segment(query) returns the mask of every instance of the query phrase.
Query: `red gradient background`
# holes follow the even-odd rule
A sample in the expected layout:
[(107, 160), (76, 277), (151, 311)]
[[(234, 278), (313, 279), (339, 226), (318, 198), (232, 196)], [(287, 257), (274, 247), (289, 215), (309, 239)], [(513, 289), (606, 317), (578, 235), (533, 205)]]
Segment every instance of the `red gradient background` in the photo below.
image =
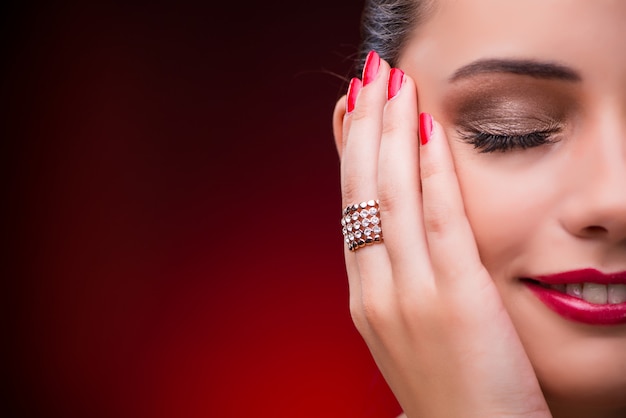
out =
[(2, 29), (3, 71), (1, 84), (6, 224), (8, 273), (3, 277), (5, 344), (6, 417), (391, 417), (398, 412), (351, 320), (338, 219), (340, 208), (338, 169), (330, 123), (334, 102), (344, 91), (358, 37), (358, 24), (362, 2), (225, 2), (191, 1), (76, 3), (30, 2), (3, 6)]

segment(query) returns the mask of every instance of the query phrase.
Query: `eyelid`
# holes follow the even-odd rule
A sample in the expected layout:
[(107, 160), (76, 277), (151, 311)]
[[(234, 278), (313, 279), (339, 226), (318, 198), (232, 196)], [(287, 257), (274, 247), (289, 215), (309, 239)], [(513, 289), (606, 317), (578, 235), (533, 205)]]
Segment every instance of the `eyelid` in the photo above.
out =
[(534, 132), (554, 132), (559, 131), (563, 128), (561, 123), (551, 118), (521, 117), (493, 117), (491, 118), (484, 118), (474, 121), (468, 121), (458, 125), (460, 129), (467, 131), (482, 132), (497, 135), (522, 135)]

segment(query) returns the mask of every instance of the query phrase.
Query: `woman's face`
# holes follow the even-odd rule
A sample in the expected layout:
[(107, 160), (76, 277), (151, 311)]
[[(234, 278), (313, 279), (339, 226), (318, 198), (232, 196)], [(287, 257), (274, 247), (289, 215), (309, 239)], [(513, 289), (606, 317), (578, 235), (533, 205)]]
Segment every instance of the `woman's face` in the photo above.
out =
[[(417, 81), (420, 110), (429, 112), (445, 126), (452, 148), (466, 207), (484, 263), (492, 275), (535, 368), (547, 398), (553, 406), (561, 402), (572, 404), (626, 405), (626, 324), (599, 324), (626, 315), (600, 308), (603, 314), (588, 313), (588, 304), (561, 307), (559, 314), (547, 306), (524, 279), (571, 272), (560, 278), (572, 285), (564, 292), (577, 293), (577, 283), (593, 280), (584, 273), (570, 273), (584, 269), (595, 269), (605, 273), (626, 272), (626, 45), (626, 1), (540, 0), (511, 1), (491, 0), (438, 0), (432, 14), (421, 24), (405, 48), (398, 66)], [(600, 305), (607, 289), (616, 298), (625, 289), (618, 286), (583, 286), (583, 297)], [(564, 286), (553, 286), (561, 293)]]

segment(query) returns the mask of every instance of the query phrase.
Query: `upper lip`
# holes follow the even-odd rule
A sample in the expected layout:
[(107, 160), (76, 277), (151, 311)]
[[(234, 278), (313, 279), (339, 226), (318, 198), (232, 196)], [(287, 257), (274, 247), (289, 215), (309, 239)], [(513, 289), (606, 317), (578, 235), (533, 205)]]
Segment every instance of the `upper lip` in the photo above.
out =
[(596, 269), (589, 268), (563, 272), (547, 275), (536, 276), (530, 279), (553, 285), (561, 284), (582, 283), (615, 284), (626, 284), (626, 271), (610, 273), (604, 273)]

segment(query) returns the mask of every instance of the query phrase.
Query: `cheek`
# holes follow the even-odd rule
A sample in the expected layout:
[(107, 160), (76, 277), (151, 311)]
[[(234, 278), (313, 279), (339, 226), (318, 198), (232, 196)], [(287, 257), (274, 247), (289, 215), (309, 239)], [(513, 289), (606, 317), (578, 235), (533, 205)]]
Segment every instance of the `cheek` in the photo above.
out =
[(521, 157), (512, 156), (479, 154), (463, 145), (455, 145), (463, 148), (454, 153), (457, 172), (467, 214), (476, 238), (482, 261), (496, 280), (504, 279), (520, 268), (520, 261), (531, 262), (527, 257), (540, 251), (541, 239), (545, 242), (550, 223), (550, 212), (554, 206), (554, 189), (546, 184), (546, 179), (552, 176), (544, 170), (530, 170)]

